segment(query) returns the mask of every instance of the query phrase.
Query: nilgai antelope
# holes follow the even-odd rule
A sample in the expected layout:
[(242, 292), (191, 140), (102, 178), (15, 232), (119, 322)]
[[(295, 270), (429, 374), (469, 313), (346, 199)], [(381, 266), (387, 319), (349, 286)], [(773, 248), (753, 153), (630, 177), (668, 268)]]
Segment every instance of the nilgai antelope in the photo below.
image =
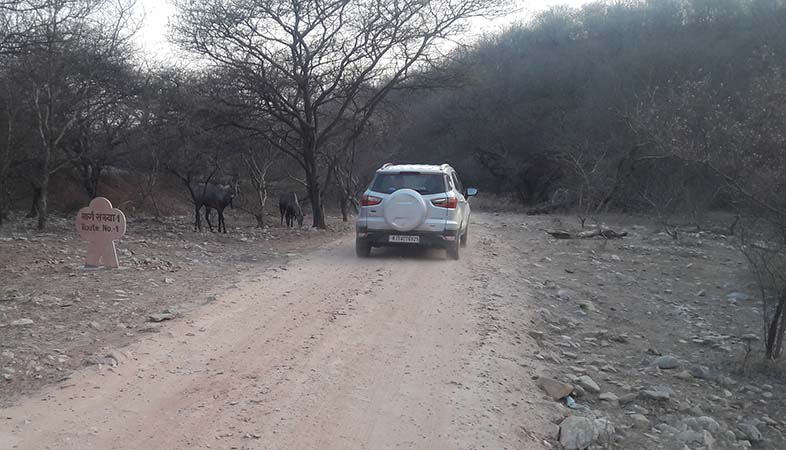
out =
[(288, 193), (290, 194), (282, 193), (279, 198), (279, 206), (281, 217), (281, 224), (283, 225), (285, 218), (286, 220), (287, 227), (294, 227), (294, 220), (297, 218), (298, 226), (302, 228), (304, 218), (302, 210), (298, 201), (297, 195), (293, 192)]
[(209, 184), (201, 183), (196, 186), (192, 192), (194, 197), (195, 215), (195, 231), (199, 230), (201, 233), (200, 208), (205, 205), (205, 218), (209, 227), (211, 232), (214, 231), (209, 219), (210, 213), (212, 209), (218, 210), (218, 231), (226, 233), (226, 227), (223, 212), (226, 206), (233, 207), (232, 203), (238, 192), (238, 186)]

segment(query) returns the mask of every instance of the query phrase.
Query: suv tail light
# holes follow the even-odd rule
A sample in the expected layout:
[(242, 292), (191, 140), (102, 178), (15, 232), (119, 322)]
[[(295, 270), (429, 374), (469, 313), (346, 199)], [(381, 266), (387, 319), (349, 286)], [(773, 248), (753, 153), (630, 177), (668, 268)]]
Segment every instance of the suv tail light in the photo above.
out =
[(455, 197), (449, 197), (445, 198), (433, 199), (432, 202), (433, 205), (438, 207), (450, 209), (456, 209), (458, 204), (458, 199)]
[(374, 206), (378, 205), (382, 202), (381, 198), (369, 195), (366, 194), (361, 197), (361, 206)]

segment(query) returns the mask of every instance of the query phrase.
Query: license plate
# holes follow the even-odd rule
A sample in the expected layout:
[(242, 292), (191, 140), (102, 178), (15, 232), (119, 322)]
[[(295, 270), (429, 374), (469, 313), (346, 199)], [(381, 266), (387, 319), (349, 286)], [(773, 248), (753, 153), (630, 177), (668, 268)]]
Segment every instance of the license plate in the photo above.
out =
[(414, 243), (416, 244), (420, 242), (419, 236), (392, 235), (390, 236), (389, 237), (389, 242), (404, 243)]

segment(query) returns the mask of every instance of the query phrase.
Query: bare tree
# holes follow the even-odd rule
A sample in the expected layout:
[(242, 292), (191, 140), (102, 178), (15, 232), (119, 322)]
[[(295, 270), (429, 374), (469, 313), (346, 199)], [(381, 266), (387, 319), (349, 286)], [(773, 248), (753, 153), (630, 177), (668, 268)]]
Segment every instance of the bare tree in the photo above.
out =
[(48, 214), (47, 201), (50, 175), (53, 169), (53, 158), (61, 156), (63, 139), (80, 119), (106, 113), (104, 97), (108, 87), (127, 63), (131, 52), (130, 39), (137, 28), (132, 20), (132, 3), (124, 1), (112, 2), (105, 0), (45, 0), (35, 5), (35, 9), (21, 11), (22, 21), (31, 24), (31, 33), (23, 44), (26, 51), (18, 56), (18, 67), (29, 80), (32, 109), (36, 118), (36, 130), (40, 141), (37, 154), (38, 182), (37, 212), (39, 229), (45, 228)]
[[(360, 133), (382, 99), (396, 86), (411, 77), (419, 66), (434, 61), (441, 49), (439, 44), (461, 30), (464, 19), (492, 12), (492, 7), (500, 3), (487, 0), (441, 0), (390, 2), (383, 0), (362, 1), (352, 0), (245, 0), (237, 1), (215, 0), (203, 1), (187, 0), (179, 3), (175, 33), (182, 46), (236, 72), (239, 84), (261, 116), (265, 117), (263, 133), (275, 148), (293, 158), (303, 169), (314, 216), (313, 226), (325, 228), (322, 196), (327, 184), (320, 163), (326, 161), (327, 143), (344, 136), (333, 148), (340, 153), (346, 149), (352, 136)], [(349, 120), (353, 132), (347, 133), (339, 128)], [(360, 95), (370, 89), (371, 95)]]
[(268, 196), (268, 173), (270, 169), (276, 161), (268, 144), (261, 150), (250, 149), (243, 154), (243, 159), (253, 190), (254, 197), (253, 206), (247, 209), (255, 218), (257, 222), (257, 226), (261, 228), (265, 227), (265, 215)]

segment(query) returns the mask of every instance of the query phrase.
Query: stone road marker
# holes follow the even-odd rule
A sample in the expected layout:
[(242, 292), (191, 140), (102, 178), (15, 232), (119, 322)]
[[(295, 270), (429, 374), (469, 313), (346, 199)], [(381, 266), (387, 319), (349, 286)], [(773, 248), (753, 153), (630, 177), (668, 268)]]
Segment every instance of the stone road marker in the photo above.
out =
[(85, 262), (85, 267), (97, 267), (102, 266), (114, 268), (119, 267), (114, 241), (121, 238), (126, 232), (126, 218), (122, 211), (113, 207), (110, 201), (103, 197), (97, 197), (90, 202), (89, 206), (80, 210), (76, 219), (76, 229), (79, 237), (89, 242)]

